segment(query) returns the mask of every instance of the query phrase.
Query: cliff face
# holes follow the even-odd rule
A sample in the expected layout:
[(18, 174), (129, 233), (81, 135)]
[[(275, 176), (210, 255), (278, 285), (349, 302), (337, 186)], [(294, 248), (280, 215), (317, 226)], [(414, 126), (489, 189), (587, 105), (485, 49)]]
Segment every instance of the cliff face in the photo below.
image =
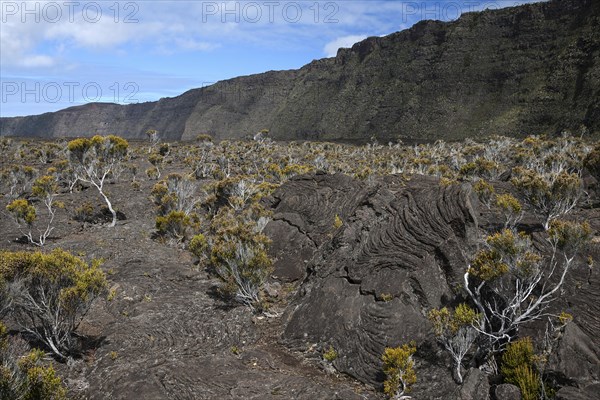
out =
[(340, 50), (335, 58), (314, 61), (299, 70), (271, 72), (223, 81), (206, 88), (191, 90), (177, 97), (137, 105), (90, 104), (36, 116), (0, 119), (0, 135), (52, 137), (117, 133), (129, 138), (142, 138), (146, 129), (156, 129), (168, 140), (190, 139), (201, 133), (209, 133), (218, 138), (238, 138), (268, 128), (276, 139), (367, 140), (373, 136), (381, 140), (398, 138), (422, 140), (463, 138), (489, 134), (518, 135), (560, 132), (565, 129), (578, 132), (584, 127), (593, 134), (600, 134), (600, 23), (600, 3), (593, 0), (557, 0), (549, 2), (463, 15), (459, 20), (449, 23), (423, 21), (407, 30), (384, 37), (369, 38), (348, 49)]

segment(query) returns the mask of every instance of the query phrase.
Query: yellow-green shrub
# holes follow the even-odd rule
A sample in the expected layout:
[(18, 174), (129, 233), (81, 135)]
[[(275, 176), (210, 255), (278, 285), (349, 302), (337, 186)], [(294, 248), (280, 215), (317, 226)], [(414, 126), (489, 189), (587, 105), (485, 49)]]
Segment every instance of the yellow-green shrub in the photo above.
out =
[(18, 224), (19, 223), (23, 222), (29, 226), (33, 225), (36, 218), (36, 210), (34, 206), (30, 204), (28, 200), (24, 199), (16, 199), (6, 206), (7, 211), (9, 211), (14, 217)]
[(262, 232), (268, 220), (265, 216), (265, 210), (257, 204), (238, 212), (228, 207), (221, 208), (211, 222), (210, 228), (211, 240), (205, 245), (203, 240), (200, 236), (191, 248), (199, 257), (206, 253), (210, 254), (210, 261), (222, 283), (221, 289), (223, 293), (234, 298), (239, 302), (249, 306), (254, 309), (260, 309), (262, 305), (262, 288), (273, 269), (273, 263), (267, 253), (268, 246), (270, 242), (269, 238)]
[(327, 362), (331, 363), (336, 359), (338, 358), (338, 354), (336, 350), (332, 347), (334, 346), (330, 346), (328, 350), (323, 353), (323, 357)]
[(186, 236), (186, 230), (191, 224), (191, 218), (182, 211), (171, 211), (165, 216), (156, 216), (156, 228), (159, 235), (169, 235), (179, 240), (184, 240)]
[(438, 341), (450, 354), (454, 360), (457, 383), (463, 383), (462, 368), (462, 361), (471, 348), (477, 337), (478, 333), (474, 327), (478, 325), (481, 315), (464, 303), (460, 303), (453, 311), (445, 307), (438, 309), (433, 309), (428, 314), (428, 318), (432, 322), (434, 329), (434, 333)]
[(78, 325), (90, 308), (94, 299), (103, 294), (107, 286), (106, 276), (99, 267), (100, 261), (94, 261), (90, 264), (62, 249), (56, 249), (49, 253), (35, 252), (16, 252), (4, 251), (0, 252), (0, 282), (8, 283), (0, 286), (0, 291), (4, 292), (11, 286), (9, 310), (11, 315), (21, 328), (45, 344), (59, 357), (64, 358), (74, 350), (74, 333)]
[(416, 346), (413, 342), (394, 348), (386, 348), (382, 356), (383, 366), (383, 370), (386, 376), (384, 383), (384, 393), (391, 398), (401, 397), (405, 393), (410, 392), (411, 386), (415, 383), (417, 379), (414, 367), (414, 362), (412, 356), (416, 351)]
[(42, 361), (45, 354), (39, 350), (33, 350), (22, 356), (9, 339), (7, 333), (6, 327), (0, 321), (0, 399), (24, 399), (35, 400), (39, 399), (58, 400), (66, 400), (67, 396), (67, 392), (65, 387), (52, 366), (44, 366)]
[(513, 384), (519, 387), (524, 400), (538, 400), (541, 387), (541, 383), (540, 376), (535, 369), (534, 363), (535, 357), (533, 346), (530, 338), (528, 337), (513, 342), (508, 345), (502, 357), (501, 372), (504, 378), (505, 382)]

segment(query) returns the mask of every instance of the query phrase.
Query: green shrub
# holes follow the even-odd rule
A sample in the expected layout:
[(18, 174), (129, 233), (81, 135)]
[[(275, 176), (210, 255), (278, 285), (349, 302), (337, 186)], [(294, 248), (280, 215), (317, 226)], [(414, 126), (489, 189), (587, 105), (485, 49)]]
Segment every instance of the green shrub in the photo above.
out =
[(198, 134), (195, 139), (196, 141), (201, 143), (204, 142), (212, 142), (213, 140), (213, 138), (208, 134)]
[(492, 249), (490, 250), (482, 250), (477, 253), (469, 268), (469, 273), (483, 281), (491, 281), (506, 274), (509, 270), (509, 266), (504, 262), (502, 260), (502, 255), (497, 251)]
[(209, 244), (207, 238), (202, 234), (198, 234), (193, 236), (188, 246), (189, 251), (195, 255), (202, 260), (206, 260), (210, 257), (209, 250)]
[(33, 350), (23, 355), (15, 341), (8, 338), (6, 327), (0, 322), (0, 398), (9, 400), (16, 399), (36, 400), (40, 399), (49, 400), (67, 400), (67, 391), (65, 387), (52, 366), (44, 366), (42, 362), (45, 354), (39, 350)]
[(495, 194), (495, 190), (493, 186), (488, 182), (481, 179), (476, 181), (473, 185), (473, 189), (477, 195), (480, 201), (489, 208), (492, 200)]
[(85, 201), (81, 206), (76, 208), (73, 218), (77, 221), (84, 222), (93, 222), (95, 215), (94, 207), (92, 203)]
[(187, 228), (191, 225), (191, 218), (182, 211), (171, 211), (165, 216), (156, 216), (156, 227), (158, 234), (165, 236), (170, 236), (180, 241), (185, 240)]
[(266, 235), (262, 232), (268, 221), (261, 207), (255, 206), (239, 212), (227, 207), (220, 209), (211, 222), (211, 239), (206, 247), (199, 237), (192, 248), (199, 257), (205, 253), (204, 249), (208, 248), (211, 263), (222, 282), (221, 290), (225, 294), (254, 309), (262, 309), (262, 290), (266, 281), (273, 270), (273, 264), (267, 252), (270, 241)]
[(53, 222), (55, 217), (56, 209), (65, 207), (63, 203), (54, 201), (57, 195), (58, 187), (56, 180), (53, 176), (46, 175), (35, 180), (32, 189), (32, 195), (38, 198), (46, 207), (47, 212), (43, 228), (37, 228), (38, 233), (34, 239), (32, 230), (34, 223), (37, 218), (37, 213), (34, 206), (28, 204), (26, 200), (16, 200), (6, 207), (15, 217), (18, 224), (22, 221), (26, 223), (27, 227), (26, 231), (22, 231), (28, 239), (30, 243), (40, 246), (44, 245), (46, 240), (54, 229)]
[(16, 199), (7, 205), (6, 209), (13, 215), (18, 224), (24, 223), (31, 227), (36, 219), (37, 215), (35, 207), (29, 203), (29, 201), (25, 199)]
[(153, 186), (151, 193), (151, 199), (157, 207), (158, 214), (164, 216), (173, 211), (181, 211), (188, 215), (192, 213), (197, 205), (201, 202), (202, 197), (198, 192), (198, 184), (193, 178), (174, 173), (168, 175), (165, 179)]
[[(47, 213), (44, 220), (39, 224), (35, 222), (39, 219), (36, 208), (28, 200), (22, 199), (18, 199), (8, 204), (6, 208), (13, 216), (22, 233), (26, 236), (30, 243), (40, 246), (44, 245), (46, 240), (54, 229), (53, 223), (57, 206), (61, 208), (65, 206), (60, 202), (54, 202), (58, 188), (56, 181), (52, 176), (43, 176), (35, 181), (32, 187), (32, 194), (43, 202), (46, 207)], [(34, 223), (38, 225), (42, 224), (42, 227), (36, 226), (37, 233), (35, 239), (33, 234)]]
[(509, 344), (502, 356), (501, 372), (506, 382), (515, 383), (515, 370), (522, 365), (529, 365), (533, 364), (535, 355), (532, 341), (530, 337), (525, 337)]
[(379, 297), (379, 300), (386, 302), (389, 302), (393, 300), (394, 298), (394, 296), (390, 293), (381, 293)]
[(185, 240), (188, 227), (192, 226), (192, 220), (198, 216), (193, 212), (199, 202), (200, 204), (201, 198), (197, 193), (198, 185), (194, 178), (185, 177), (179, 174), (170, 174), (167, 178), (160, 182), (155, 184), (151, 192), (151, 198), (157, 208), (156, 227), (159, 234), (163, 236), (170, 236), (180, 241)]
[(495, 162), (491, 160), (487, 159), (483, 157), (478, 157), (473, 161), (466, 163), (461, 166), (459, 170), (459, 174), (464, 178), (475, 178), (477, 177), (483, 179), (494, 179), (498, 177), (500, 172), (500, 166)]
[(11, 298), (8, 309), (14, 319), (24, 331), (34, 336), (61, 358), (66, 358), (75, 348), (74, 333), (80, 322), (89, 310), (95, 298), (104, 293), (107, 285), (105, 274), (99, 268), (100, 261), (95, 261), (90, 264), (62, 249), (56, 249), (49, 253), (35, 252), (16, 252), (4, 251), (0, 252), (0, 284), (1, 298)]
[(248, 204), (255, 200), (259, 190), (258, 185), (254, 184), (253, 179), (241, 176), (236, 176), (238, 177), (225, 178), (215, 184), (213, 188), (217, 201), (225, 202), (232, 208), (237, 211), (244, 209)]
[(145, 172), (148, 178), (152, 180), (155, 180), (159, 178), (160, 177), (160, 173), (159, 169), (153, 166), (145, 170)]
[(148, 160), (153, 167), (149, 168), (146, 172), (148, 176), (152, 179), (151, 174), (157, 179), (161, 177), (161, 172), (160, 168), (164, 162), (164, 156), (156, 152), (154, 152), (149, 155)]
[(508, 345), (502, 357), (501, 372), (504, 378), (505, 382), (513, 384), (519, 387), (522, 394), (523, 400), (536, 400), (540, 397), (541, 383), (540, 376), (536, 371), (534, 365), (535, 357), (532, 340), (528, 337), (513, 342)]
[(312, 166), (308, 165), (292, 164), (287, 164), (281, 171), (282, 174), (288, 179), (294, 176), (309, 173), (314, 171), (316, 169)]
[(428, 318), (432, 322), (434, 329), (434, 333), (437, 338), (439, 343), (449, 352), (453, 359), (455, 364), (456, 379), (459, 383), (463, 383), (462, 370), (462, 361), (471, 348), (477, 337), (478, 333), (474, 327), (482, 316), (466, 304), (462, 303), (452, 311), (445, 307), (440, 309), (433, 309), (428, 314)]
[(400, 398), (406, 393), (410, 392), (411, 386), (415, 383), (417, 379), (414, 367), (414, 362), (412, 356), (416, 351), (416, 346), (413, 342), (396, 348), (386, 348), (382, 356), (383, 366), (383, 370), (386, 376), (384, 383), (384, 393), (391, 398)]
[(514, 186), (518, 189), (529, 204), (535, 209), (538, 214), (544, 218), (544, 228), (548, 229), (551, 221), (568, 213), (577, 205), (582, 193), (582, 179), (575, 173), (562, 172), (554, 174), (540, 174), (535, 171), (522, 168), (515, 168), (515, 176), (511, 180)]
[(333, 227), (335, 229), (339, 229), (343, 224), (343, 222), (339, 215), (336, 214), (334, 218)]
[(507, 193), (507, 194), (498, 195), (495, 202), (497, 206), (500, 210), (504, 219), (504, 228), (511, 228), (515, 226), (520, 220), (522, 216), (522, 207), (519, 201), (511, 194)]
[(570, 221), (554, 220), (550, 225), (548, 233), (549, 235), (551, 244), (556, 247), (556, 249), (564, 253), (564, 255), (570, 259), (574, 257), (576, 253), (590, 241), (592, 237), (592, 231), (591, 227), (587, 221), (582, 223)]
[(535, 370), (533, 366), (529, 365), (523, 365), (518, 367), (515, 371), (515, 379), (514, 384), (520, 388), (523, 400), (536, 400), (540, 398), (541, 383), (539, 374)]
[(327, 362), (331, 363), (336, 359), (338, 358), (338, 354), (336, 350), (332, 347), (334, 346), (330, 346), (328, 350), (323, 353), (323, 357)]

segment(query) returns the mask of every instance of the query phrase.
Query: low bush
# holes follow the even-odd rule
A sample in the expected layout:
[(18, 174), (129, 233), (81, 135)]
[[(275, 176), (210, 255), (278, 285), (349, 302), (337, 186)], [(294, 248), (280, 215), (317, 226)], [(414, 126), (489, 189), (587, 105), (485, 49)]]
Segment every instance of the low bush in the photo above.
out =
[[(58, 184), (53, 176), (44, 176), (36, 179), (32, 187), (32, 195), (39, 199), (46, 207), (45, 218), (39, 218), (39, 214), (34, 205), (25, 199), (18, 199), (8, 204), (6, 208), (13, 216), (22, 233), (26, 236), (29, 242), (38, 246), (43, 246), (51, 233), (54, 229), (53, 222), (55, 217), (56, 209), (65, 207), (61, 202), (54, 202), (58, 189)], [(38, 233), (34, 234), (34, 228)]]
[(192, 223), (191, 218), (182, 211), (171, 211), (165, 216), (156, 216), (156, 229), (158, 234), (164, 236), (169, 236), (175, 238), (179, 242), (185, 240), (186, 236), (186, 232), (188, 228)]
[(95, 216), (95, 211), (94, 207), (92, 203), (85, 201), (81, 206), (76, 208), (73, 217), (74, 220), (81, 222), (86, 222), (93, 223), (95, 220), (96, 214)]
[(416, 346), (413, 342), (396, 348), (386, 348), (382, 356), (383, 366), (383, 370), (386, 376), (384, 383), (384, 393), (388, 395), (391, 399), (405, 399), (404, 394), (410, 392), (411, 386), (415, 383), (417, 379), (414, 367), (414, 361), (412, 357), (416, 350)]
[(209, 260), (219, 278), (222, 282), (221, 291), (224, 295), (231, 297), (255, 310), (263, 310), (262, 289), (273, 269), (273, 264), (267, 253), (268, 246), (271, 240), (262, 232), (269, 219), (265, 215), (264, 209), (254, 206), (239, 213), (228, 207), (221, 208), (212, 220), (208, 239), (203, 235), (195, 235), (190, 244), (190, 250), (198, 257)]
[(451, 355), (455, 363), (456, 379), (459, 383), (463, 383), (462, 368), (462, 361), (469, 351), (479, 334), (473, 326), (481, 317), (478, 313), (466, 304), (458, 305), (455, 310), (450, 310), (446, 307), (439, 309), (434, 309), (429, 312), (428, 317), (433, 325), (435, 335), (439, 342)]
[(522, 168), (515, 168), (515, 176), (510, 180), (513, 184), (521, 193), (526, 200), (544, 220), (543, 224), (545, 229), (548, 229), (551, 222), (555, 219), (563, 216), (570, 212), (577, 204), (583, 193), (583, 188), (582, 181), (578, 174), (563, 171), (559, 173), (547, 174), (540, 174), (535, 171)]
[(106, 277), (99, 267), (100, 262), (96, 260), (90, 264), (62, 249), (56, 249), (49, 253), (35, 252), (16, 252), (4, 251), (0, 252), (0, 299), (5, 299), (8, 303), (5, 307), (20, 327), (24, 331), (46, 345), (58, 357), (65, 359), (74, 352), (76, 343), (74, 334), (79, 324), (91, 307), (94, 300), (106, 291), (107, 284)]
[(45, 355), (41, 350), (34, 350), (25, 353), (25, 344), (17, 338), (8, 338), (6, 327), (0, 321), (0, 398), (8, 400), (17, 399), (35, 400), (39, 399), (50, 400), (67, 400), (67, 391), (65, 387), (52, 366), (45, 366), (43, 362)]
[(540, 375), (535, 369), (534, 363), (536, 358), (531, 339), (527, 337), (513, 342), (508, 345), (502, 357), (501, 372), (504, 378), (505, 382), (513, 384), (520, 388), (523, 400), (536, 400), (540, 398), (541, 382)]

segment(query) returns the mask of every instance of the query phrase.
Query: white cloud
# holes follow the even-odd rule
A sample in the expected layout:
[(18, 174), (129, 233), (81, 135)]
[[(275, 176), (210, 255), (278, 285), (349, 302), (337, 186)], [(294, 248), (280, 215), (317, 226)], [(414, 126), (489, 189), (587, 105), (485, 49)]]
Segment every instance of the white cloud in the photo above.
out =
[[(116, 24), (110, 20), (105, 19), (93, 24), (80, 21), (71, 23), (67, 21), (55, 24), (48, 24), (47, 28), (44, 35), (46, 39), (71, 42), (78, 46), (85, 48), (112, 48), (124, 43), (134, 40), (137, 36), (138, 32), (136, 32), (139, 25), (135, 24)], [(145, 27), (151, 32), (153, 31), (152, 27)]]
[(32, 55), (30, 56), (25, 56), (20, 60), (19, 65), (28, 68), (33, 68), (50, 67), (55, 65), (55, 59), (49, 56), (45, 55)]
[[(2, 29), (0, 29), (0, 65), (10, 67), (35, 68), (56, 65), (58, 58), (78, 58), (72, 52), (79, 49), (107, 51), (117, 54), (123, 49), (133, 44), (140, 45), (150, 49), (168, 48), (170, 52), (209, 51), (219, 46), (220, 37), (216, 35), (207, 36), (203, 33), (208, 27), (204, 24), (198, 24), (196, 19), (189, 18), (183, 9), (173, 15), (168, 15), (171, 2), (141, 3), (136, 16), (140, 21), (136, 23), (126, 23), (122, 20), (128, 15), (122, 10), (117, 23), (112, 12), (113, 3), (100, 3), (103, 10), (102, 17), (93, 23), (84, 18), (80, 8), (75, 10), (71, 18), (68, 8), (62, 7), (62, 17), (52, 21), (43, 11), (47, 1), (36, 1), (37, 14), (22, 15), (21, 3), (15, 3), (17, 12), (2, 15)], [(0, 0), (0, 9), (4, 10), (5, 2)], [(68, 3), (51, 2), (60, 6)], [(219, 23), (221, 30), (226, 27)], [(32, 11), (34, 6), (27, 6)], [(124, 3), (119, 3), (122, 8)]]
[(199, 41), (191, 38), (177, 38), (174, 43), (180, 48), (185, 50), (194, 51), (207, 51), (215, 49), (219, 45), (212, 43), (203, 41)]
[(339, 48), (350, 48), (354, 44), (363, 40), (367, 38), (367, 35), (349, 35), (347, 36), (340, 37), (326, 44), (324, 48), (324, 52), (327, 57), (335, 57)]

